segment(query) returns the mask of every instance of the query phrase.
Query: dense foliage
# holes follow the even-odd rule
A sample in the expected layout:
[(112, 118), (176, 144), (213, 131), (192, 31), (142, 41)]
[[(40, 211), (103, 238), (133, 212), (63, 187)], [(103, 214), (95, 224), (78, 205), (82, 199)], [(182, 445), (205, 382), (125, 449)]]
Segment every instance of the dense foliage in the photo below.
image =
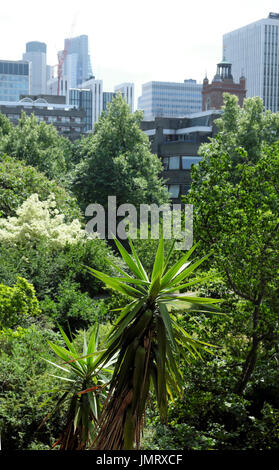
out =
[[(109, 421), (120, 446), (130, 447), (134, 436), (139, 446), (139, 429), (145, 428), (142, 449), (231, 450), (279, 449), (279, 423), (278, 244), (279, 115), (265, 110), (259, 98), (247, 99), (241, 109), (234, 96), (226, 95), (223, 113), (216, 123), (219, 129), (217, 136), (199, 149), (203, 160), (192, 169), (192, 185), (186, 201), (194, 205), (195, 255), (198, 261), (193, 272), (185, 259), (192, 254), (174, 250), (169, 257), (171, 241), (167, 240), (158, 248), (158, 240), (134, 240), (134, 249), (127, 242), (121, 250), (124, 259), (104, 240), (85, 236), (83, 229), (87, 221), (83, 215), (88, 204), (95, 202), (106, 206), (108, 196), (116, 196), (118, 204), (162, 203), (168, 200), (167, 193), (159, 177), (162, 167), (158, 158), (151, 153), (147, 137), (140, 130), (141, 113), (131, 113), (119, 94), (106, 113), (102, 115), (93, 133), (73, 143), (58, 135), (54, 127), (23, 115), (18, 126), (14, 128), (8, 119), (0, 114), (0, 431), (2, 448), (8, 450), (50, 449), (55, 443), (62, 448), (89, 448), (99, 429), (94, 418), (100, 415), (109, 386), (104, 386), (111, 370), (101, 371), (99, 366), (108, 359), (115, 359), (110, 405), (102, 415), (103, 427), (97, 442), (100, 448), (106, 440), (105, 423), (107, 418), (115, 417), (114, 403), (135, 387), (134, 397), (120, 419)], [(140, 316), (146, 312), (143, 305), (138, 311), (130, 305), (153, 295), (164, 296), (159, 287), (168, 270), (178, 268), (181, 257), (184, 261), (176, 280), (187, 272), (187, 282), (167, 286), (176, 297), (178, 286), (187, 302), (169, 305), (168, 310), (151, 305), (152, 317), (132, 343), (124, 338), (133, 335)], [(129, 348), (130, 359), (142, 367), (142, 356), (148, 366), (145, 376), (136, 373), (122, 360)], [(211, 314), (207, 299), (223, 299), (221, 315)], [(202, 312), (190, 307), (189, 298), (198, 297), (203, 304)], [(181, 342), (190, 349), (183, 356)], [(98, 347), (97, 323), (102, 333)], [(175, 331), (172, 339), (170, 323)], [(166, 368), (161, 358), (167, 358)], [(144, 394), (139, 393), (144, 382)]]
[(64, 214), (67, 221), (71, 221), (76, 218), (80, 219), (81, 213), (76, 201), (64, 187), (59, 185), (54, 181), (47, 178), (33, 167), (27, 165), (23, 162), (4, 154), (0, 159), (0, 217), (14, 216), (18, 207), (28, 198), (33, 194), (37, 193), (41, 200), (46, 200), (50, 195), (54, 194), (58, 210)]
[(36, 317), (40, 312), (38, 300), (36, 299), (34, 287), (23, 278), (18, 277), (17, 282), (13, 288), (0, 283), (0, 328), (13, 328), (23, 323), (26, 317)]
[(77, 167), (73, 183), (73, 189), (83, 209), (92, 203), (98, 203), (107, 208), (107, 196), (116, 196), (118, 206), (127, 203), (133, 204), (137, 207), (142, 203), (149, 204), (153, 203), (160, 204), (168, 201), (168, 194), (159, 176), (163, 166), (157, 156), (151, 153), (148, 138), (140, 129), (140, 122), (142, 118), (142, 112), (137, 112), (131, 115), (129, 107), (119, 93), (109, 108), (107, 114), (103, 113), (95, 127), (94, 133), (81, 141), (78, 150), (80, 162)]
[(221, 131), (212, 142), (201, 147), (202, 162), (192, 171), (193, 179), (190, 193), (187, 200), (195, 206), (195, 232), (201, 243), (201, 248), (204, 252), (210, 247), (214, 250), (213, 263), (223, 277), (227, 289), (234, 293), (237, 305), (242, 302), (243, 315), (247, 318), (245, 332), (248, 338), (244, 363), (235, 388), (236, 393), (243, 392), (256, 365), (258, 352), (263, 341), (274, 345), (269, 352), (273, 353), (278, 340), (278, 282), (279, 246), (278, 215), (279, 203), (278, 192), (279, 170), (279, 125), (278, 116), (268, 112), (263, 112), (261, 99), (247, 99), (242, 110), (237, 104), (234, 96), (226, 95), (224, 113), (219, 122)]
[(51, 179), (61, 180), (71, 167), (71, 142), (67, 139), (60, 136), (54, 126), (43, 122), (38, 123), (36, 117), (32, 114), (30, 118), (23, 112), (16, 127), (13, 126), (7, 129), (7, 123), (2, 121), (0, 124), (4, 125), (4, 129), (0, 134), (0, 154), (6, 154), (19, 160), (23, 160), (27, 165), (32, 165)]

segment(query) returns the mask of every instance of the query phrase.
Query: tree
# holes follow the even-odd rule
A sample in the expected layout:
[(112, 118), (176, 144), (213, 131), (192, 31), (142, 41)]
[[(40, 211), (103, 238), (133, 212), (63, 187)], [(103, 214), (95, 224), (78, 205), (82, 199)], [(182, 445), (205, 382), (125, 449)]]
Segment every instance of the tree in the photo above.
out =
[(225, 100), (224, 113), (217, 123), (221, 130), (211, 143), (202, 145), (200, 152), (203, 158), (199, 165), (192, 170), (192, 186), (186, 201), (194, 205), (194, 230), (202, 252), (213, 249), (213, 266), (217, 267), (224, 279), (228, 290), (244, 303), (242, 311), (249, 314), (242, 319), (245, 323), (245, 333), (249, 339), (241, 372), (235, 385), (234, 392), (242, 394), (256, 365), (259, 348), (263, 341), (272, 340), (273, 344), (278, 335), (278, 301), (276, 291), (278, 280), (277, 266), (279, 261), (278, 239), (278, 214), (279, 148), (278, 144), (279, 130), (279, 115), (264, 111), (261, 99), (255, 98), (246, 100), (242, 109), (237, 105), (235, 96), (226, 95)]
[(0, 139), (11, 132), (13, 126), (10, 120), (4, 115), (0, 113)]
[(135, 440), (138, 449), (140, 444), (140, 436), (143, 425), (143, 417), (151, 382), (154, 388), (162, 423), (167, 421), (167, 405), (168, 395), (180, 391), (182, 379), (177, 361), (177, 355), (184, 352), (188, 361), (186, 350), (191, 356), (199, 356), (202, 349), (209, 349), (209, 345), (191, 337), (178, 323), (174, 315), (170, 315), (167, 305), (174, 303), (197, 312), (217, 311), (211, 306), (221, 300), (201, 298), (185, 293), (179, 294), (178, 292), (203, 281), (199, 277), (187, 283), (186, 279), (208, 256), (194, 262), (188, 261), (195, 248), (193, 246), (180, 260), (170, 267), (168, 266), (174, 243), (165, 260), (164, 253), (164, 239), (160, 239), (151, 277), (147, 275), (130, 239), (131, 256), (116, 239), (116, 245), (132, 276), (120, 269), (121, 278), (113, 278), (93, 269), (89, 271), (109, 287), (130, 297), (131, 301), (123, 308), (115, 326), (108, 336), (105, 350), (94, 366), (100, 366), (117, 354), (117, 360), (109, 393), (109, 398), (104, 407), (100, 420), (100, 430), (94, 445), (98, 450), (132, 450)]
[(16, 127), (13, 126), (0, 136), (0, 154), (7, 154), (12, 157), (25, 161), (28, 165), (32, 165), (42, 172), (50, 179), (59, 179), (63, 178), (70, 167), (71, 153), (71, 142), (67, 139), (60, 136), (54, 126), (44, 122), (38, 123), (36, 118), (33, 114), (29, 117), (23, 112)]
[(28, 166), (23, 162), (11, 157), (5, 155), (0, 158), (0, 217), (14, 216), (18, 207), (33, 194), (37, 193), (40, 199), (45, 200), (52, 194), (54, 194), (58, 209), (65, 215), (65, 221), (71, 221), (76, 218), (81, 219), (81, 214), (76, 199), (67, 191), (61, 186), (54, 181), (50, 180), (32, 166)]
[(107, 208), (107, 196), (116, 196), (118, 204), (129, 203), (133, 204), (137, 207), (142, 203), (149, 204), (153, 203), (160, 204), (168, 201), (168, 194), (159, 175), (162, 170), (162, 166), (158, 157), (150, 152), (150, 146), (148, 138), (139, 128), (142, 117), (142, 112), (131, 114), (129, 106), (119, 93), (110, 106), (107, 114), (103, 113), (95, 127), (94, 133), (81, 141), (78, 149), (81, 161), (77, 167), (76, 173), (73, 182), (73, 189), (83, 210), (91, 203), (98, 203)]

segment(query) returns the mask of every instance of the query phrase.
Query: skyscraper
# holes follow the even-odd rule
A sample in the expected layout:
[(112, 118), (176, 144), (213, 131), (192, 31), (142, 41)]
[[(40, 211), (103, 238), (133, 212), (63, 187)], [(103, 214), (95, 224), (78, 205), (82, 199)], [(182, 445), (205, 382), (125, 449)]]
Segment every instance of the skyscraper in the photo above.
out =
[(63, 72), (64, 92), (61, 94), (66, 94), (66, 91), (72, 88), (76, 88), (91, 77), (93, 76), (90, 58), (89, 54), (88, 37), (87, 35), (82, 35), (77, 37), (69, 39), (65, 39), (64, 48), (67, 49), (67, 53), (65, 61), (63, 67)]
[(162, 82), (152, 81), (147, 83), (142, 86), (142, 95), (138, 101), (138, 108), (144, 111), (144, 120), (150, 121), (158, 117), (184, 117), (186, 114), (198, 112), (202, 110), (202, 85), (196, 83), (196, 80), (189, 79), (191, 80), (185, 80), (184, 83), (166, 82)]
[(34, 41), (26, 43), (26, 51), (23, 55), (23, 60), (31, 62), (30, 72), (30, 90), (31, 94), (42, 94), (46, 93), (47, 69), (46, 61), (46, 57), (47, 47), (45, 43)]
[(232, 64), (234, 78), (238, 81), (243, 74), (246, 79), (247, 97), (258, 96), (262, 98), (266, 108), (274, 112), (279, 111), (279, 13), (270, 13), (268, 18), (260, 20), (226, 34), (223, 37), (223, 45), (226, 57)]

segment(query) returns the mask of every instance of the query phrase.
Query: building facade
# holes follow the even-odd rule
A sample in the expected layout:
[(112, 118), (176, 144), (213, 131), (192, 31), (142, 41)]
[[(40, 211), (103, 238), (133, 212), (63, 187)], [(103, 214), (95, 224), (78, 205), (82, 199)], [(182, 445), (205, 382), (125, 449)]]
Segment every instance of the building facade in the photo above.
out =
[(116, 93), (114, 92), (103, 92), (103, 110), (106, 111), (107, 111), (108, 107), (108, 104), (111, 103), (116, 96)]
[(90, 79), (82, 83), (78, 88), (81, 89), (87, 89), (91, 91), (92, 105), (92, 129), (94, 129), (94, 125), (98, 120), (103, 110), (103, 84), (102, 80), (98, 80), (94, 78), (90, 78)]
[(92, 123), (92, 106), (93, 102), (92, 97), (92, 91), (89, 89), (81, 89), (75, 88), (77, 89), (70, 89), (69, 94), (69, 104), (73, 106), (77, 109), (81, 109), (85, 111), (85, 115), (84, 120), (85, 125), (83, 131), (86, 132), (91, 132), (93, 128)]
[(73, 106), (66, 105), (65, 97), (61, 96), (37, 95), (22, 95), (17, 102), (0, 102), (0, 112), (9, 118), (14, 125), (17, 125), (23, 111), (29, 116), (33, 113), (38, 121), (54, 125), (60, 135), (67, 137), (72, 140), (79, 138), (84, 132), (85, 122), (85, 111), (81, 109), (77, 109)]
[(279, 14), (275, 13), (270, 13), (268, 18), (260, 20), (226, 34), (223, 37), (223, 46), (226, 51), (226, 57), (232, 63), (234, 78), (238, 81), (243, 74), (246, 79), (247, 97), (259, 96), (263, 101), (266, 108), (274, 112), (279, 112)]
[(198, 150), (201, 144), (208, 141), (210, 137), (214, 136), (218, 132), (214, 122), (217, 117), (220, 117), (221, 111), (206, 111), (197, 113), (191, 114), (183, 118), (157, 118), (153, 121), (142, 121), (141, 128), (149, 138), (151, 145), (151, 151), (161, 159), (164, 168), (162, 176), (165, 181), (173, 203), (179, 203), (182, 195), (185, 195), (189, 191), (191, 182), (191, 170), (192, 166), (200, 162), (201, 158), (198, 154)]
[(242, 108), (244, 99), (246, 95), (246, 82), (245, 77), (241, 76), (238, 84), (233, 81), (232, 70), (232, 65), (224, 57), (221, 63), (217, 64), (217, 71), (211, 84), (209, 82), (208, 78), (206, 77), (203, 82), (202, 96), (203, 98), (203, 105), (202, 107), (203, 111), (208, 110), (215, 110), (221, 109), (224, 103), (223, 96), (224, 93), (229, 93), (237, 96), (239, 104)]
[(12, 61), (0, 60), (0, 101), (8, 101), (17, 102), (21, 94), (28, 94), (30, 91), (30, 66), (29, 62), (23, 61)]
[(47, 48), (46, 44), (41, 42), (34, 41), (26, 43), (26, 51), (23, 55), (23, 61), (30, 61), (30, 94), (46, 94), (47, 72), (47, 65), (46, 60)]
[(130, 107), (131, 112), (133, 113), (134, 111), (134, 83), (130, 83), (126, 82), (128, 83), (123, 83), (115, 86), (114, 88), (114, 92), (116, 93), (120, 92), (124, 98), (125, 98), (127, 103)]
[(74, 38), (65, 39), (63, 48), (67, 50), (67, 54), (63, 66), (63, 73), (61, 83), (61, 95), (67, 95), (69, 89), (78, 87), (87, 80), (91, 77), (93, 77), (91, 62), (89, 53), (88, 36), (86, 35), (82, 35)]
[(196, 80), (189, 79), (191, 80), (186, 80), (182, 83), (168, 82), (160, 82), (152, 81), (147, 83), (142, 86), (142, 94), (138, 101), (138, 108), (144, 111), (144, 120), (151, 121), (158, 117), (180, 118), (190, 113), (198, 112), (202, 110), (202, 84), (197, 84)]

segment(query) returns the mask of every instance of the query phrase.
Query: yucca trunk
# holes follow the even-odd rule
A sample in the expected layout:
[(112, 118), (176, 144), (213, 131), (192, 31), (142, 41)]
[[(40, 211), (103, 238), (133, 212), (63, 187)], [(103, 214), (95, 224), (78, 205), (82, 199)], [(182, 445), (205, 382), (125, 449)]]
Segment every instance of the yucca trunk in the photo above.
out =
[(85, 450), (85, 441), (84, 443), (81, 436), (82, 432), (81, 426), (75, 430), (74, 422), (76, 411), (76, 399), (73, 399), (68, 413), (67, 420), (66, 424), (60, 437), (53, 445), (52, 448), (59, 446), (59, 450)]
[(143, 428), (143, 418), (150, 385), (151, 369), (151, 349), (155, 323), (155, 308), (146, 305), (139, 313), (137, 319), (129, 328), (122, 338), (123, 344), (115, 370), (115, 380), (110, 391), (104, 410), (99, 422), (100, 428), (99, 434), (94, 444), (94, 449), (101, 450), (127, 450), (132, 449), (136, 441), (136, 448), (139, 449), (140, 443), (141, 432)]

